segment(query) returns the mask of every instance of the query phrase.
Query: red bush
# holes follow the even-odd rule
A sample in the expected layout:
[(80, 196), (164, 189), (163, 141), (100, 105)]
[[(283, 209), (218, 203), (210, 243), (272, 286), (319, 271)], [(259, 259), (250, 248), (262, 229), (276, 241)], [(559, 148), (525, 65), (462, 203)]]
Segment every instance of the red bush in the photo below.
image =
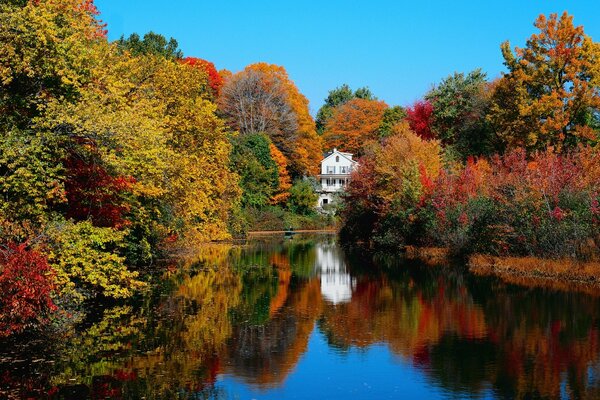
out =
[(28, 249), (26, 244), (18, 244), (10, 243), (6, 246), (0, 247), (0, 337), (21, 332), (28, 327), (44, 322), (49, 312), (56, 309), (50, 297), (53, 286), (52, 270), (44, 256), (36, 250)]

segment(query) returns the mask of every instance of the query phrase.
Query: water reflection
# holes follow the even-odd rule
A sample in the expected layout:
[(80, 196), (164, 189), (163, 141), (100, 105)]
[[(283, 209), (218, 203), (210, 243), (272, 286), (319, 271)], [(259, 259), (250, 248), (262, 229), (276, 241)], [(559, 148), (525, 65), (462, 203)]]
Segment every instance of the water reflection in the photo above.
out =
[(574, 398), (600, 398), (600, 296), (504, 284), (496, 279), (475, 277), (456, 267), (430, 267), (398, 260), (393, 257), (344, 253), (336, 244), (334, 236), (298, 237), (291, 241), (265, 240), (245, 247), (209, 246), (164, 275), (151, 294), (137, 302), (89, 313), (89, 319), (63, 333), (48, 329), (47, 337), (34, 340), (14, 339), (0, 347), (0, 398), (209, 398), (303, 398), (390, 397), (403, 394), (413, 397)]
[(351, 276), (348, 271), (343, 257), (340, 248), (333, 243), (322, 242), (316, 244), (315, 249), (316, 258), (315, 267), (317, 273), (320, 277), (321, 287), (321, 292), (324, 298), (333, 304), (344, 303), (350, 301), (355, 284), (355, 280)]

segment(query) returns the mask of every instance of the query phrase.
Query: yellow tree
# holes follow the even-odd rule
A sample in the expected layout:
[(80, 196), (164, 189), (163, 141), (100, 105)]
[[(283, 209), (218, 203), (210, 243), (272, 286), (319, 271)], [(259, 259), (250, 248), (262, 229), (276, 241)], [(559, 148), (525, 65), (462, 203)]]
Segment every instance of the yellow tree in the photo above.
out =
[(560, 18), (555, 13), (548, 16), (540, 15), (534, 25), (539, 29), (539, 33), (532, 35), (524, 48), (516, 48), (516, 54), (512, 52), (508, 42), (503, 43), (502, 51), (508, 71), (497, 84), (489, 117), (498, 133), (509, 146), (525, 146), (532, 150), (552, 146), (556, 148), (571, 147), (579, 143), (594, 142), (598, 140), (598, 132), (594, 132), (592, 121), (600, 110), (600, 95), (598, 83), (598, 63), (600, 63), (600, 46), (585, 34), (582, 26), (574, 26), (572, 17), (565, 12)]

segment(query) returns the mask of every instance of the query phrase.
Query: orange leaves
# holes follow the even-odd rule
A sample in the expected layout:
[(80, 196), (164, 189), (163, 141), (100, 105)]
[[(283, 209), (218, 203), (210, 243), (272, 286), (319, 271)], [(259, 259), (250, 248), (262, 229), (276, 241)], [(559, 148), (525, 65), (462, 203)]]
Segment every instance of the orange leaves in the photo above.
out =
[(388, 106), (383, 101), (355, 98), (334, 109), (333, 115), (327, 123), (323, 137), (327, 148), (332, 148), (336, 147), (341, 150), (359, 154), (363, 151), (365, 143), (371, 140), (376, 140), (378, 136), (378, 131), (382, 121), (384, 113)]
[(278, 175), (278, 187), (277, 191), (271, 200), (272, 204), (277, 204), (285, 202), (290, 196), (289, 190), (291, 187), (291, 179), (287, 170), (288, 162), (284, 155), (277, 148), (273, 143), (269, 143), (270, 155), (277, 165)]
[(572, 17), (565, 12), (560, 18), (555, 14), (551, 14), (548, 18), (542, 15), (536, 20), (535, 25), (540, 31), (529, 38), (525, 48), (516, 48), (516, 55), (511, 51), (508, 41), (501, 46), (509, 73), (504, 76), (495, 91), (489, 119), (505, 142), (511, 147), (524, 146), (531, 150), (540, 150), (550, 145), (559, 150), (572, 147), (579, 143), (593, 142), (598, 139), (597, 133), (588, 126), (593, 114), (600, 109), (600, 94), (595, 86), (600, 79), (598, 65), (600, 58), (600, 49), (585, 33), (582, 26), (574, 26)]

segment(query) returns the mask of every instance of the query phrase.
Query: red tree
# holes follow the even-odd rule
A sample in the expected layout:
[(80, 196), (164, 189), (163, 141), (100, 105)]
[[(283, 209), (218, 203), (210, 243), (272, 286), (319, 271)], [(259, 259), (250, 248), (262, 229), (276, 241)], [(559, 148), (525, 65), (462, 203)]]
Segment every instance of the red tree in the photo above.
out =
[(406, 109), (407, 115), (406, 119), (410, 126), (411, 130), (423, 139), (428, 140), (433, 139), (434, 135), (431, 128), (432, 122), (433, 106), (427, 101), (418, 101)]

